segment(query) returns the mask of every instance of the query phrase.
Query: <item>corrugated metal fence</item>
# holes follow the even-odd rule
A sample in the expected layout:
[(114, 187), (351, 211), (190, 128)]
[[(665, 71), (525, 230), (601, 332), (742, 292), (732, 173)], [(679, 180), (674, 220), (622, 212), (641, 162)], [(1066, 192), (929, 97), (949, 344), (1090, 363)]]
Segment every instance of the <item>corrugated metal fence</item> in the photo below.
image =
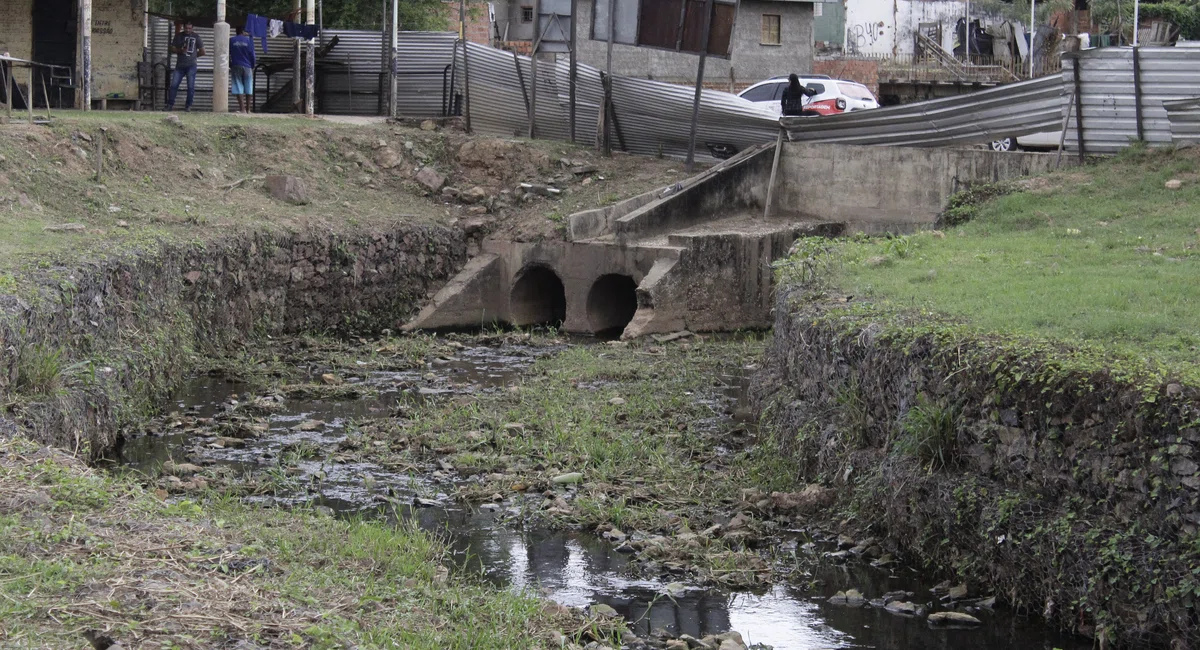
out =
[[(1084, 149), (1088, 153), (1115, 153), (1139, 137), (1138, 119), (1141, 114), (1141, 138), (1153, 145), (1196, 140), (1194, 124), (1185, 105), (1179, 105), (1172, 120), (1165, 104), (1200, 96), (1200, 49), (1162, 47), (1138, 49), (1136, 86), (1133, 48), (1099, 48), (1064, 57), (1063, 73), (955, 97), (822, 118), (784, 118), (782, 122), (793, 141), (878, 145), (936, 146), (986, 143), (992, 140), (1061, 129), (1063, 116), (1070, 113), (1065, 146), (1078, 151), (1077, 116), (1071, 102), (1075, 87), (1075, 70), (1078, 65)], [(1181, 133), (1172, 132), (1172, 124), (1177, 123)]]
[[(317, 81), (318, 111), (329, 114), (377, 115), (387, 111), (379, 93), (386, 83), (382, 33), (353, 30), (325, 30), (321, 41), (327, 43), (337, 36), (339, 42), (321, 62)], [(442, 115), (444, 106), (451, 106), (453, 66), (456, 37), (454, 33), (430, 32), (402, 32), (399, 41), (398, 87), (399, 107), (402, 114), (425, 117)], [(210, 54), (198, 60), (197, 89), (194, 110), (210, 112), (212, 105), (213, 29), (195, 28)], [(261, 53), (260, 39), (255, 39), (259, 65), (285, 64), (290, 67), (293, 56), (293, 38), (267, 38), (268, 53)], [(156, 64), (165, 63), (168, 46), (174, 32), (170, 21), (153, 17), (151, 25), (151, 60)], [(268, 96), (291, 81), (291, 69), (269, 76), (262, 70), (255, 70), (256, 104), (261, 106)], [(165, 108), (165, 83), (163, 67), (155, 65), (155, 109)], [(230, 110), (236, 110), (236, 100), (230, 95)], [(181, 95), (186, 92), (186, 80), (180, 87)], [(182, 107), (184, 100), (182, 96), (177, 101), (177, 107)]]
[[(663, 82), (613, 76), (613, 102), (615, 118), (614, 148), (638, 154), (684, 157), (687, 153), (693, 97), (692, 88)], [(528, 135), (528, 107), (531, 102), (532, 74), (530, 58), (471, 43), (467, 49), (472, 126), (480, 132), (503, 136)], [(697, 157), (713, 160), (712, 149), (742, 150), (773, 139), (777, 132), (776, 120), (769, 111), (728, 93), (705, 90), (702, 96), (697, 141)], [(537, 136), (567, 141), (570, 136), (570, 70), (567, 61), (539, 62), (537, 110)], [(580, 64), (577, 71), (576, 141), (587, 146), (597, 144), (599, 127), (599, 108), (603, 100), (601, 70)], [(462, 68), (462, 50), (457, 63)]]
[[(1068, 96), (1074, 87), (1075, 65), (1079, 65), (1084, 146), (1087, 153), (1115, 153), (1138, 138), (1137, 93), (1134, 82), (1134, 53), (1131, 47), (1088, 50), (1077, 57), (1064, 57), (1063, 83)], [(1163, 103), (1200, 97), (1200, 49), (1168, 47), (1139, 48), (1138, 61), (1142, 127), (1142, 139), (1153, 145), (1165, 145), (1173, 142), (1172, 123)], [(1072, 116), (1067, 132), (1067, 146), (1077, 146), (1076, 116)]]
[(958, 96), (898, 106), (824, 117), (785, 117), (780, 121), (793, 141), (902, 146), (939, 146), (982, 143), (1005, 137), (1035, 133), (1061, 127), (1063, 83), (1059, 76), (1049, 76)]
[[(1139, 136), (1133, 52), (1132, 48), (1100, 48), (1065, 57), (1062, 73), (959, 96), (834, 116), (784, 118), (781, 122), (793, 141), (874, 145), (935, 146), (982, 144), (997, 139), (1060, 129), (1070, 104), (1078, 65), (1085, 150), (1089, 153), (1115, 153)], [(529, 57), (472, 43), (456, 46), (456, 34), (402, 32), (398, 67), (399, 113), (420, 118), (460, 112), (454, 98), (465, 91), (464, 79), (469, 77), (472, 126), (481, 133), (503, 136), (528, 135), (533, 76)], [(693, 90), (686, 86), (614, 75), (615, 145), (631, 153), (683, 157), (687, 152)], [(323, 61), (318, 79), (318, 110), (323, 113), (377, 115), (386, 111), (380, 92), (386, 85), (381, 33), (327, 29), (323, 39), (339, 38), (339, 43)], [(1164, 104), (1200, 96), (1200, 48), (1141, 48), (1137, 56), (1143, 139), (1152, 144), (1169, 144), (1173, 140), (1172, 121)], [(705, 89), (702, 95), (696, 155), (702, 159), (741, 150), (775, 139), (778, 127), (772, 112), (729, 93)], [(570, 139), (569, 65), (564, 60), (539, 62), (536, 105), (538, 137), (562, 140)], [(601, 70), (579, 64), (577, 82), (576, 141), (587, 146), (597, 143), (599, 107), (603, 98)], [(212, 56), (200, 59), (196, 110), (211, 110)], [(153, 19), (151, 45), (153, 61), (163, 61), (172, 31), (168, 20)], [(292, 39), (269, 39), (269, 53), (259, 57), (262, 64), (291, 62)], [(256, 73), (258, 103), (290, 81), (290, 71), (271, 76), (269, 90), (265, 72)], [(1197, 139), (1191, 113), (1176, 108), (1176, 122), (1189, 133), (1174, 134), (1175, 141)], [(1078, 148), (1073, 110), (1065, 139), (1069, 148)], [(158, 68), (156, 109), (164, 106), (162, 70)], [(196, 29), (208, 46), (213, 42), (211, 29)]]

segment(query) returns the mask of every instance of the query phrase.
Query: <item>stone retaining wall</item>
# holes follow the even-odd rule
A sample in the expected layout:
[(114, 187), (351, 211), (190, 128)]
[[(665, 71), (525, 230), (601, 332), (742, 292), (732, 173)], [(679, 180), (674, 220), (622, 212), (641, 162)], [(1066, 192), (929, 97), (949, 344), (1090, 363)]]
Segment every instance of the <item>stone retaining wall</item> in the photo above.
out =
[(766, 429), (783, 451), (796, 460), (805, 478), (838, 488), (842, 506), (915, 563), (956, 577), (1029, 613), (1042, 614), (1065, 629), (1123, 646), (1187, 648), (1200, 644), (1200, 533), (1200, 391), (1160, 374), (1119, 371), (1082, 362), (1077, 351), (988, 338), (921, 316), (875, 313), (869, 305), (847, 304), (794, 286), (780, 291), (773, 347), (752, 389)]
[[(426, 296), (465, 264), (466, 247), (460, 230), (398, 223), (385, 229), (239, 235), (188, 244), (159, 242), (110, 260), (75, 268), (49, 268), (38, 271), (36, 294), (0, 295), (0, 394), (9, 405), (0, 417), (18, 422), (34, 439), (99, 457), (113, 446), (120, 426), (151, 410), (187, 370), (192, 354), (242, 342), (251, 334), (397, 329)], [(23, 369), (48, 364), (61, 368), (60, 386), (49, 395), (24, 395), (19, 380)]]

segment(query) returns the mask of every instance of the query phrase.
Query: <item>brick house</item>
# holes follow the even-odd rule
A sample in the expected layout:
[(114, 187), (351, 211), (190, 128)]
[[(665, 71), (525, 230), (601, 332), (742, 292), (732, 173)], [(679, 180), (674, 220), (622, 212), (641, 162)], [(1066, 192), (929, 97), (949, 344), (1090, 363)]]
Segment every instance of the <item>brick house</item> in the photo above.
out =
[[(137, 63), (141, 61), (146, 39), (146, 17), (147, 0), (91, 0), (92, 8), (91, 54), (93, 102), (105, 98), (132, 101), (138, 97)], [(78, 26), (79, 0), (0, 0), (0, 52), (7, 52), (14, 57), (79, 69)], [(63, 104), (74, 104), (73, 92), (68, 88), (63, 94)], [(50, 90), (51, 102), (57, 101), (58, 91)], [(41, 92), (34, 94), (40, 102)]]
[[(707, 86), (739, 89), (765, 78), (791, 73), (809, 73), (813, 71), (813, 34), (814, 0), (740, 0), (730, 59), (710, 58), (706, 65)], [(613, 69), (615, 74), (688, 84), (695, 83), (697, 56), (667, 51), (614, 44)], [(491, 37), (488, 41), (477, 41), (517, 50), (528, 49), (533, 36), (534, 0), (495, 0), (489, 4), (495, 19), (489, 26)], [(579, 38), (579, 62), (603, 69), (606, 61), (606, 42), (590, 40), (592, 16), (592, 0), (579, 0), (577, 30)], [(476, 13), (474, 20), (488, 22), (489, 10)]]

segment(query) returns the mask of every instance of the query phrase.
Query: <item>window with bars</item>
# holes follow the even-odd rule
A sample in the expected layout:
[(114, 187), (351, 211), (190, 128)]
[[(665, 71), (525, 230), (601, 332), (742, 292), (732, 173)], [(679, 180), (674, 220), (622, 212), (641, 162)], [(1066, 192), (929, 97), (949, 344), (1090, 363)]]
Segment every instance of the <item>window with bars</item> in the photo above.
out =
[(781, 15), (763, 14), (761, 24), (761, 36), (760, 43), (763, 45), (781, 45)]
[(534, 18), (533, 14), (534, 10), (532, 6), (521, 6), (521, 23), (532, 23)]

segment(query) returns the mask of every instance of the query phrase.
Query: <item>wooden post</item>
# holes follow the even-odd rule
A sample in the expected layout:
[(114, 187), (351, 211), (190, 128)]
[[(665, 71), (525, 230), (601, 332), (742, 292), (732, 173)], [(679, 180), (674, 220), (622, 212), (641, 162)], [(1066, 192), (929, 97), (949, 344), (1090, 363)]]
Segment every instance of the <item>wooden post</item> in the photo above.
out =
[(79, 0), (78, 30), (79, 62), (78, 70), (79, 82), (77, 86), (76, 107), (81, 110), (87, 111), (91, 110), (92, 74), (91, 40), (92, 32), (92, 0)]
[(612, 136), (609, 118), (607, 112), (612, 103), (612, 61), (616, 22), (615, 17), (617, 0), (607, 0), (609, 14), (607, 38), (606, 63), (605, 74), (602, 79), (604, 96), (602, 109), (603, 125), (602, 129), (603, 153), (604, 157), (612, 157)]
[(465, 128), (468, 134), (473, 132), (472, 123), (472, 112), (469, 67), (469, 48), (466, 36), (465, 11), (465, 0), (460, 0), (460, 23), (462, 35), (464, 84), (465, 116)]
[(522, 68), (520, 67), (519, 56), (514, 50), (513, 55), (514, 63), (524, 102), (527, 120), (531, 120), (531, 113), (530, 100), (526, 86)]
[(1142, 101), (1141, 75), (1140, 66), (1140, 47), (1136, 46), (1132, 48), (1133, 66), (1133, 86), (1135, 101), (1135, 115), (1137, 139), (1140, 141), (1145, 141)]
[(45, 82), (45, 78), (44, 74), (41, 78), (41, 84), (43, 88), (43, 92), (46, 105), (47, 118), (51, 117), (50, 99), (48, 95), (48, 91), (47, 86)]
[(14, 85), (13, 81), (14, 69), (13, 65), (10, 61), (4, 70), (5, 74), (5, 83), (7, 87), (6, 100), (6, 111), (8, 119), (11, 121), (14, 102)]
[(1069, 124), (1070, 118), (1074, 111), (1074, 105), (1075, 95), (1073, 92), (1068, 104), (1068, 111), (1065, 116), (1060, 131), (1060, 141), (1058, 147), (1056, 162), (1056, 169), (1061, 167), (1062, 156), (1065, 146), (1066, 131)]
[(695, 149), (700, 105), (702, 94), (705, 65), (711, 33), (711, 23), (714, 6), (714, 0), (705, 0), (705, 11), (702, 49), (698, 63), (696, 84), (690, 130), (688, 153), (686, 163), (686, 168), (689, 173), (695, 170)]
[(1080, 55), (1074, 55), (1072, 64), (1073, 74), (1074, 96), (1077, 141), (1078, 143), (1078, 154), (1079, 162), (1083, 163), (1085, 159), (1084, 123), (1082, 108), (1081, 73), (1080, 68), (1082, 61)]
[(34, 66), (31, 65), (29, 71), (28, 93), (25, 98), (27, 104), (28, 114), (28, 121), (29, 125), (33, 125), (34, 119), (33, 99), (35, 94), (34, 75)]
[(575, 144), (577, 140), (576, 133), (577, 87), (577, 20), (578, 0), (571, 0), (570, 33), (569, 72), (569, 132), (571, 144)]
[(533, 46), (531, 54), (531, 91), (529, 128), (528, 135), (531, 139), (537, 137), (536, 127), (537, 119), (538, 75), (538, 51), (540, 47), (540, 0), (534, 0), (533, 10), (534, 14), (533, 26), (534, 32)]
[(107, 129), (102, 127), (99, 132), (97, 139), (96, 170), (96, 182), (99, 183), (103, 181), (104, 157), (104, 143)]
[(771, 211), (773, 199), (773, 192), (781, 159), (781, 153), (785, 135), (785, 130), (781, 123), (777, 138), (774, 155), (772, 169), (769, 179), (764, 208), (764, 220), (769, 219)]

